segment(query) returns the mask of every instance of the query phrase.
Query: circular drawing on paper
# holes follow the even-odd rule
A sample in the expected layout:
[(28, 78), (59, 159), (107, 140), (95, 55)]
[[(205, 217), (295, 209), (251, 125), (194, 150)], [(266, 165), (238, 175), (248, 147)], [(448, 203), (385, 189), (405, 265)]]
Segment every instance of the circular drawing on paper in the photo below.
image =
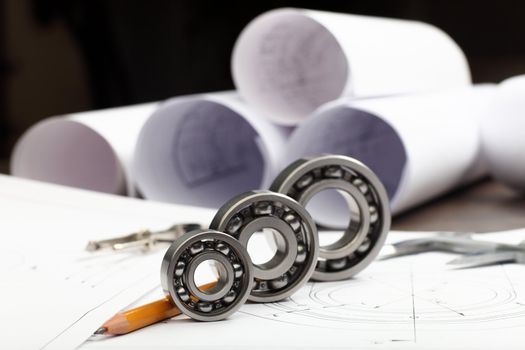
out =
[(504, 328), (523, 325), (525, 317), (525, 296), (525, 285), (523, 279), (512, 281), (501, 266), (485, 270), (472, 270), (468, 276), (464, 271), (456, 274), (450, 272), (421, 274), (371, 274), (365, 277), (345, 282), (329, 283), (311, 283), (299, 293), (286, 301), (264, 305), (269, 312), (257, 312), (256, 316), (271, 320), (299, 325), (341, 329), (350, 327), (354, 330), (361, 329), (366, 330), (379, 327), (388, 329), (410, 325), (419, 330), (444, 330), (453, 328), (462, 329), (481, 329)]

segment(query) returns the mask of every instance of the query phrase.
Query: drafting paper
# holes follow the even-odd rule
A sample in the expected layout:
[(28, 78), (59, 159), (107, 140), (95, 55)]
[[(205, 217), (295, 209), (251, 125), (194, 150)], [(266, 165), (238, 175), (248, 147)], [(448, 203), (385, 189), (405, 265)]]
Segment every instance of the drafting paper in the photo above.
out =
[[(445, 264), (459, 255), (434, 252), (374, 262), (356, 277), (348, 281), (310, 283), (289, 298), (281, 302), (262, 304), (248, 303), (226, 321), (205, 323), (192, 321), (183, 316), (122, 336), (87, 342), (81, 348), (94, 349), (163, 349), (167, 348), (188, 349), (352, 349), (522, 349), (525, 341), (525, 283), (523, 277), (525, 266), (512, 264), (470, 269), (453, 269)], [(479, 235), (478, 239), (516, 244), (525, 238), (525, 230)], [(386, 241), (392, 243), (404, 239), (422, 237), (426, 234), (392, 232)]]
[(232, 197), (242, 192), (267, 187), (278, 169), (278, 160), (282, 152), (285, 141), (286, 129), (274, 125), (259, 117), (242, 102), (234, 92), (217, 93), (177, 97), (163, 103), (145, 124), (138, 139), (133, 167), (139, 190), (147, 199), (210, 207), (219, 207)]
[[(481, 153), (479, 123), (483, 115), (487, 112), (495, 87), (488, 85), (471, 88), (463, 88), (440, 93), (422, 94), (363, 100), (339, 100), (322, 107), (294, 131), (287, 145), (283, 165), (302, 156), (313, 156), (327, 153), (348, 155), (364, 162), (378, 175), (384, 185), (391, 200), (392, 213), (396, 214), (429, 200), (448, 191), (461, 184), (480, 177), (485, 171)], [(316, 201), (317, 206), (309, 208), (318, 222), (328, 226), (345, 227), (346, 205), (331, 205), (330, 200), (337, 204), (342, 200), (335, 192), (323, 197), (324, 201)]]
[(491, 108), (494, 113), (487, 114), (482, 124), (482, 138), (484, 151), (486, 155), (490, 173), (498, 180), (512, 187), (521, 191), (525, 190), (525, 164), (524, 160), (525, 140), (525, 75), (509, 78), (498, 85)]
[(269, 11), (254, 19), (242, 32), (235, 45), (232, 57), (232, 73), (237, 88), (243, 97), (272, 121), (285, 125), (295, 125), (322, 104), (341, 97), (366, 97), (436, 90), (470, 85), (470, 74), (465, 56), (457, 44), (441, 30), (428, 24), (412, 21), (288, 8)]
[(135, 195), (134, 181), (131, 171), (132, 158), (137, 137), (143, 124), (156, 108), (157, 103), (146, 104), (79, 113), (46, 119), (30, 128), (17, 143), (11, 158), (11, 173), (16, 176), (102, 192)]
[(160, 280), (159, 274), (163, 251), (149, 254), (133, 253), (108, 253), (93, 254), (83, 251), (89, 240), (110, 238), (144, 229), (164, 229), (177, 222), (196, 222), (207, 226), (215, 212), (205, 209), (161, 204), (85, 191), (4, 176), (0, 176), (1, 245), (0, 250), (0, 347), (4, 349), (73, 349), (82, 343), (105, 321), (119, 311), (156, 287)]

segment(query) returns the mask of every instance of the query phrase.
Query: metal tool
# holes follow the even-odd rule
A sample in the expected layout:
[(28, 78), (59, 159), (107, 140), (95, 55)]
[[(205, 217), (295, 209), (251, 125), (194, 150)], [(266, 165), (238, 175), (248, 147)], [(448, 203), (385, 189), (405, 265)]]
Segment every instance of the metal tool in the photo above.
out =
[(120, 251), (132, 249), (141, 249), (145, 251), (151, 250), (159, 243), (172, 243), (173, 241), (187, 232), (202, 228), (200, 224), (192, 223), (188, 223), (186, 224), (176, 224), (165, 230), (159, 231), (142, 230), (134, 233), (105, 240), (91, 241), (86, 245), (86, 250), (92, 252), (109, 249), (116, 251)]
[(268, 191), (254, 191), (242, 194), (232, 199), (220, 208), (210, 225), (210, 228), (224, 232), (236, 238), (245, 248), (254, 233), (267, 229), (272, 229), (275, 233), (276, 254), (267, 263), (254, 265), (254, 271), (255, 285), (248, 300), (259, 302), (271, 302), (283, 299), (291, 295), (307, 282), (313, 273), (318, 256), (319, 249), (318, 236), (314, 221), (304, 207), (291, 198), (282, 194)]
[(473, 239), (470, 234), (442, 233), (421, 238), (411, 239), (389, 245), (385, 245), (384, 249), (379, 258), (383, 260), (396, 257), (434, 251), (440, 251), (464, 254), (476, 254), (503, 251), (506, 252), (525, 252), (525, 247), (521, 245), (514, 245)]
[(481, 253), (477, 254), (465, 255), (450, 261), (447, 264), (457, 268), (469, 268), (485, 266), (499, 264), (512, 263), (525, 264), (525, 251), (492, 251), (494, 252)]
[(443, 232), (439, 234), (421, 238), (411, 239), (385, 246), (379, 257), (381, 260), (434, 251), (438, 251), (463, 254), (463, 255), (446, 263), (458, 268), (467, 268), (505, 263), (516, 263), (525, 264), (525, 241), (517, 245), (472, 239), (472, 234)]
[(321, 247), (313, 279), (321, 281), (332, 281), (350, 278), (361, 271), (373, 261), (383, 245), (390, 227), (391, 218), (387, 193), (379, 179), (370, 169), (360, 162), (349, 157), (337, 155), (327, 155), (313, 158), (303, 158), (291, 164), (280, 173), (269, 189), (288, 195), (298, 201), (301, 205), (306, 206), (310, 199), (323, 190), (334, 189), (350, 196), (356, 204), (352, 214), (351, 220), (342, 237), (337, 241), (327, 246)]
[[(246, 301), (253, 286), (253, 270), (252, 263), (247, 251), (236, 239), (224, 233), (212, 230), (196, 230), (176, 239), (169, 248), (163, 259), (161, 267), (161, 284), (164, 291), (184, 314), (194, 319), (202, 321), (217, 321), (228, 317), (240, 308)], [(198, 266), (204, 261), (212, 261), (217, 268), (218, 274), (217, 285), (211, 289), (201, 290), (195, 282), (195, 272)]]

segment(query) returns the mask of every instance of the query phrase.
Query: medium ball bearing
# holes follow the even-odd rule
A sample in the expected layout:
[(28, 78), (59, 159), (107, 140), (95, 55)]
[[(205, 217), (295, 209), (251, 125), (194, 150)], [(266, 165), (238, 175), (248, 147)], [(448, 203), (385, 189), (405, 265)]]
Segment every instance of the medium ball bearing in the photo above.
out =
[(283, 299), (291, 295), (309, 280), (314, 270), (319, 250), (318, 237), (316, 227), (311, 217), (304, 207), (291, 198), (282, 194), (269, 191), (254, 191), (242, 194), (232, 199), (219, 209), (209, 228), (224, 232), (239, 240), (242, 245), (247, 248), (248, 242), (254, 233), (267, 229), (274, 230), (273, 238), (277, 250), (274, 256), (267, 262), (260, 264), (254, 264), (254, 273), (255, 285), (248, 300), (259, 302), (271, 302)]

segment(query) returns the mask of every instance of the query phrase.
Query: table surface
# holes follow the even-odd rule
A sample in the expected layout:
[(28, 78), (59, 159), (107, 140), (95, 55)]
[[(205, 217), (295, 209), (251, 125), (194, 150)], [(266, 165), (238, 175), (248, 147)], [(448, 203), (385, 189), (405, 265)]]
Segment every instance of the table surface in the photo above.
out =
[(525, 227), (525, 195), (516, 192), (494, 181), (487, 179), (456, 191), (394, 218), (392, 228), (398, 230), (429, 230), (471, 232), (487, 232)]

